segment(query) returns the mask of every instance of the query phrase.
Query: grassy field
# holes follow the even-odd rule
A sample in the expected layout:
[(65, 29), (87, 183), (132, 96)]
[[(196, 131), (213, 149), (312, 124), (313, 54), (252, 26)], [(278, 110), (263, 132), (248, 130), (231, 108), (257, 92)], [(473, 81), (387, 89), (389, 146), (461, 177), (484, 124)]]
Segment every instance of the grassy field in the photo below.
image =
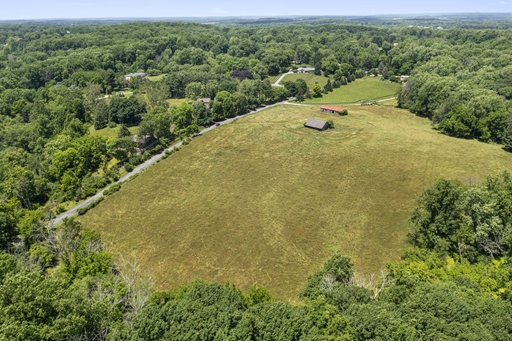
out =
[[(356, 271), (362, 274), (378, 273), (387, 261), (398, 260), (404, 247), (409, 215), (422, 191), (442, 177), (465, 180), (485, 177), (512, 167), (512, 154), (503, 151), (500, 146), (448, 137), (432, 130), (429, 121), (415, 116), (404, 110), (382, 106), (353, 107), (345, 117), (320, 113), (317, 106), (282, 105), (236, 121), (197, 138), (178, 152), (147, 170), (79, 219), (85, 226), (100, 231), (107, 249), (117, 255), (136, 258), (150, 272), (160, 289), (169, 289), (198, 278), (220, 282), (230, 281), (247, 290), (253, 284), (265, 286), (276, 296), (293, 300), (309, 274), (319, 269), (335, 251), (352, 256)], [(303, 123), (310, 117), (334, 121), (336, 129), (320, 132), (304, 128)]]
[(324, 86), (327, 82), (328, 78), (323, 76), (318, 76), (311, 73), (297, 73), (295, 74), (291, 74), (284, 77), (280, 84), (282, 85), (285, 81), (296, 81), (297, 79), (302, 78), (307, 84), (309, 88), (312, 88), (317, 81), (320, 85)]
[(280, 74), (273, 76), (269, 76), (268, 79), (269, 79), (271, 84), (274, 84), (279, 78), (282, 74)]
[(366, 77), (365, 78), (357, 80), (339, 88), (334, 90), (320, 98), (315, 98), (305, 101), (305, 103), (318, 103), (316, 104), (325, 103), (325, 104), (332, 103), (355, 103), (365, 99), (379, 99), (389, 97), (393, 97), (400, 88), (399, 84), (388, 81), (382, 81), (378, 78)]
[[(99, 130), (95, 130), (94, 126), (90, 126), (89, 131), (90, 135), (96, 135), (105, 137), (110, 138), (117, 138), (118, 133), (120, 128), (120, 125), (116, 126), (118, 127), (112, 128), (104, 128)], [(138, 126), (131, 126), (133, 127), (128, 127), (128, 130), (133, 134), (137, 133)]]
[(154, 76), (147, 76), (146, 78), (151, 81), (156, 82), (162, 80), (162, 78), (167, 74), (160, 74), (162, 75)]

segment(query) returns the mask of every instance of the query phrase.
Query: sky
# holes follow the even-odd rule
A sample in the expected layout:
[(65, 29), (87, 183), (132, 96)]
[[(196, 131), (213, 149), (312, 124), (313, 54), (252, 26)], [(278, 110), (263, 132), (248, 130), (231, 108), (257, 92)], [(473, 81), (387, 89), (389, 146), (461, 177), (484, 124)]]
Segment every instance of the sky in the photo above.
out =
[(396, 14), (464, 13), (475, 12), (512, 13), (512, 0), (427, 0), (419, 1), (411, 0), (407, 1), (401, 0), (322, 0), (318, 1), (306, 0), (196, 0), (65, 0), (0, 0), (0, 20), (35, 19), (113, 18), (146, 17), (189, 17), (250, 16), (271, 17), (293, 15), (312, 15), (316, 16), (329, 15), (363, 15)]

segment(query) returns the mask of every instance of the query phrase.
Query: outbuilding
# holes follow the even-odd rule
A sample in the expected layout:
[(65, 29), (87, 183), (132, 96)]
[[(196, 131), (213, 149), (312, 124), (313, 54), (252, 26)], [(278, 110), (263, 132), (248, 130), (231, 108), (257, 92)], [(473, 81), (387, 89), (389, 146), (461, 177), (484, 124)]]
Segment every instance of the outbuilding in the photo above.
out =
[(323, 112), (327, 112), (340, 115), (341, 113), (341, 112), (345, 109), (336, 107), (328, 106), (321, 106), (320, 109)]
[(138, 72), (140, 73), (132, 73), (125, 76), (126, 80), (129, 81), (131, 80), (131, 78), (139, 77), (142, 78), (147, 76), (147, 74), (142, 72)]
[(325, 121), (320, 120), (312, 118), (308, 118), (306, 124), (305, 122), (305, 127), (306, 127), (322, 131), (325, 130), (329, 129), (329, 124)]
[(313, 73), (315, 70), (315, 68), (308, 68), (300, 67), (302, 68), (298, 68), (297, 71), (299, 73)]

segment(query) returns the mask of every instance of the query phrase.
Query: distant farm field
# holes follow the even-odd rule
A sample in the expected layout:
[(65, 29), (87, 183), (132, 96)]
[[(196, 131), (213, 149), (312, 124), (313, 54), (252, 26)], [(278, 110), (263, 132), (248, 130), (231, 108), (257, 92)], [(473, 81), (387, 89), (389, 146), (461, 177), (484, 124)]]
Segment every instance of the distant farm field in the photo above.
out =
[(295, 81), (300, 78), (304, 80), (307, 84), (309, 88), (312, 88), (315, 83), (317, 82), (322, 86), (323, 86), (327, 83), (328, 79), (327, 77), (315, 75), (311, 73), (294, 73), (296, 74), (292, 74), (286, 75), (280, 83), (282, 85), (286, 81)]
[[(152, 274), (159, 289), (170, 289), (199, 278), (222, 283), (228, 281), (245, 290), (254, 284), (267, 287), (275, 296), (294, 299), (309, 274), (319, 269), (335, 251), (352, 256), (356, 271), (363, 274), (378, 273), (387, 261), (398, 260), (406, 244), (407, 222), (409, 215), (422, 191), (442, 177), (471, 181), (512, 168), (512, 154), (503, 151), (500, 146), (448, 137), (432, 130), (429, 121), (415, 116), (404, 110), (382, 106), (351, 107), (348, 116), (343, 117), (320, 113), (317, 106), (282, 105), (236, 121), (199, 137), (173, 155), (148, 169), (79, 219), (87, 227), (99, 231), (107, 249), (118, 256), (133, 257)], [(336, 129), (320, 132), (304, 128), (303, 123), (310, 117), (334, 121)]]
[(335, 89), (331, 92), (319, 98), (313, 98), (304, 102), (307, 103), (326, 103), (324, 104), (333, 103), (355, 103), (367, 99), (381, 99), (394, 97), (397, 92), (400, 88), (399, 84), (388, 81), (380, 81), (380, 78), (367, 77), (357, 80), (339, 88)]

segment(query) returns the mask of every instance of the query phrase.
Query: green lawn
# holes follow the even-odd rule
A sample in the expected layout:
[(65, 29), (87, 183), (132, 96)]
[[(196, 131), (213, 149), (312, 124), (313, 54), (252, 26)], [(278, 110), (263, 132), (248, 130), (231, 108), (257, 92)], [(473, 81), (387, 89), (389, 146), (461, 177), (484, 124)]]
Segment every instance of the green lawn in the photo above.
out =
[(324, 86), (327, 82), (328, 78), (323, 76), (318, 76), (311, 73), (294, 73), (296, 74), (291, 74), (284, 77), (280, 84), (282, 84), (286, 81), (295, 81), (300, 78), (302, 78), (307, 84), (309, 88), (312, 88), (317, 81), (320, 85)]
[(147, 76), (146, 78), (151, 81), (154, 82), (156, 82), (162, 80), (162, 78), (167, 74), (160, 74), (162, 75), (154, 76)]
[(274, 84), (279, 78), (282, 74), (280, 74), (273, 76), (269, 76), (268, 79), (269, 79), (271, 84)]
[[(95, 130), (94, 126), (90, 126), (89, 131), (90, 135), (96, 135), (105, 137), (110, 138), (117, 138), (117, 135), (120, 128), (120, 125), (116, 125), (118, 126), (114, 128), (104, 128), (99, 130)], [(128, 127), (128, 130), (133, 134), (137, 133), (138, 126), (131, 126), (133, 127)]]
[(315, 98), (305, 101), (305, 103), (313, 103), (317, 104), (324, 103), (326, 104), (331, 103), (355, 103), (365, 99), (382, 99), (395, 96), (396, 92), (400, 89), (400, 85), (389, 81), (380, 81), (380, 78), (366, 77), (365, 78), (357, 80), (339, 88), (334, 90), (328, 94), (324, 94), (321, 98)]
[[(142, 267), (151, 272), (158, 289), (170, 289), (199, 278), (222, 283), (229, 281), (245, 291), (255, 284), (267, 287), (276, 297), (293, 299), (310, 274), (317, 270), (337, 250), (352, 257), (359, 274), (379, 273), (386, 262), (400, 259), (401, 252), (406, 245), (407, 221), (421, 192), (442, 177), (457, 179), (482, 178), (489, 174), (512, 169), (512, 155), (502, 150), (501, 146), (445, 136), (432, 129), (431, 122), (400, 109), (383, 106), (358, 106), (349, 108), (349, 116), (338, 116), (320, 112), (318, 106), (283, 105), (238, 120), (199, 137), (176, 153), (149, 168), (79, 219), (86, 227), (99, 231), (106, 248), (116, 256), (135, 257)], [(334, 121), (335, 129), (320, 132), (302, 127), (309, 117)]]

